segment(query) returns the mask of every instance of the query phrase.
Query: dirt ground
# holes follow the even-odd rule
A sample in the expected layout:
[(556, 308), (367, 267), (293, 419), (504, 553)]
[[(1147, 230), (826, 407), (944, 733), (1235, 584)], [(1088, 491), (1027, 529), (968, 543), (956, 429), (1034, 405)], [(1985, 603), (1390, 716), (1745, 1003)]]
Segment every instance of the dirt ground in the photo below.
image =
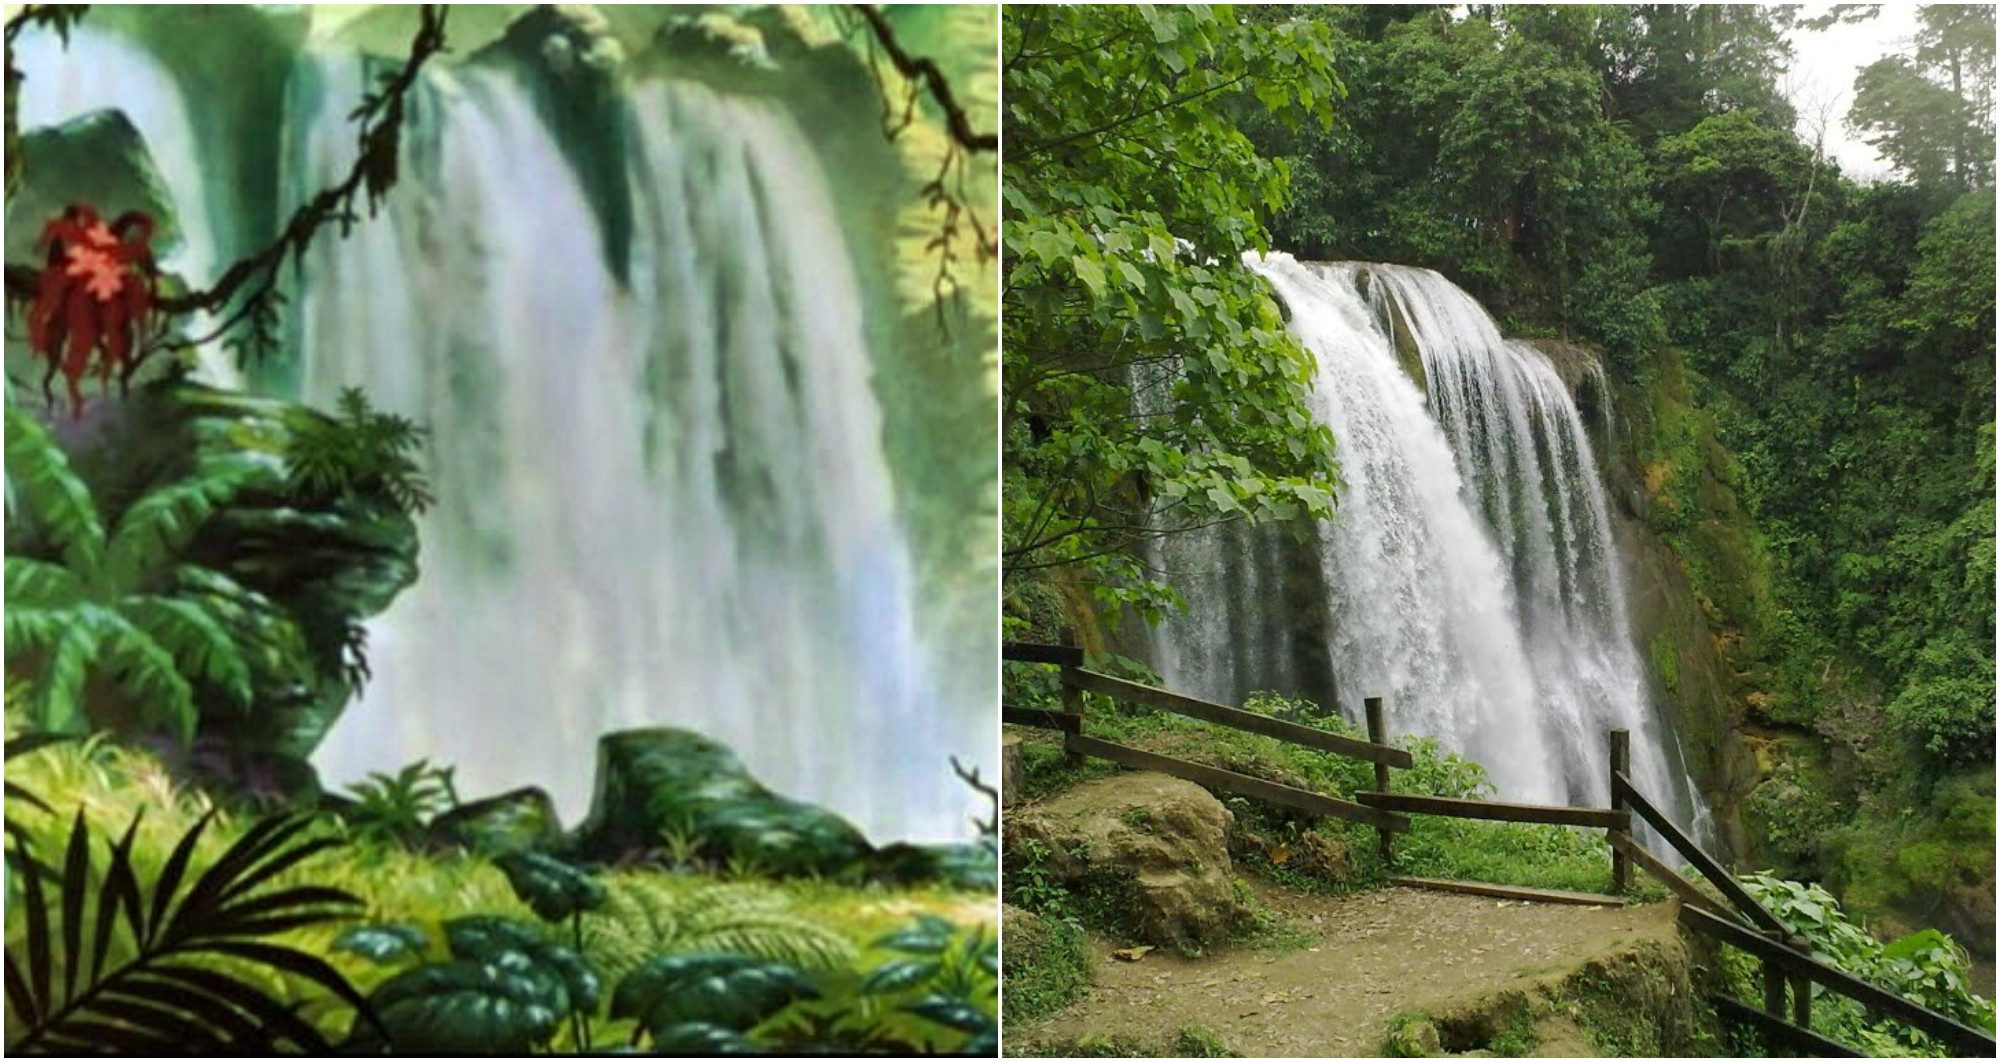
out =
[[(1402, 887), (1345, 896), (1319, 897), (1266, 889), (1259, 902), (1284, 916), (1277, 942), (1226, 946), (1194, 959), (1154, 950), (1135, 962), (1116, 958), (1111, 944), (1093, 940), (1095, 984), (1085, 997), (1059, 1014), (1034, 1022), (1010, 1023), (1004, 1033), (1008, 1054), (1065, 1053), (1079, 1041), (1121, 1039), (1168, 1051), (1182, 1028), (1199, 1025), (1240, 1056), (1355, 1057), (1378, 1055), (1391, 1018), (1411, 1011), (1441, 1015), (1506, 990), (1559, 981), (1594, 959), (1615, 955), (1647, 940), (1675, 937), (1670, 904), (1602, 908), (1509, 901)], [(1573, 1028), (1541, 1028), (1542, 1054), (1589, 1054), (1589, 1046)]]

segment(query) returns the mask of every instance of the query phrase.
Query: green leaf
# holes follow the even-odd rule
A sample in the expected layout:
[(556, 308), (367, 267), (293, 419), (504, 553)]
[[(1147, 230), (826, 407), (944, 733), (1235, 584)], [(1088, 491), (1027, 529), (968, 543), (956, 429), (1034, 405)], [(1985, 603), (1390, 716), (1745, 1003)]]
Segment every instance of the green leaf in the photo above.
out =
[(861, 981), (861, 992), (865, 995), (880, 995), (903, 991), (924, 983), (935, 977), (942, 971), (944, 964), (940, 958), (895, 960), (884, 964), (869, 972)]
[(332, 949), (361, 956), (379, 964), (399, 963), (422, 957), (429, 948), (429, 938), (421, 928), (411, 923), (389, 923), (354, 927), (341, 933), (333, 942)]
[(798, 1000), (818, 998), (819, 993), (802, 971), (791, 965), (732, 955), (697, 954), (659, 956), (645, 963), (620, 982), (612, 997), (611, 1018), (636, 1018), (652, 1035), (681, 1023), (706, 1023), (744, 1032)]
[(577, 867), (537, 852), (520, 852), (499, 857), (495, 862), (506, 876), (517, 897), (530, 906), (540, 918), (552, 922), (564, 921), (580, 911), (594, 909), (603, 904), (606, 895), (603, 886), (588, 874)]
[(1079, 254), (1070, 259), (1075, 275), (1090, 291), (1093, 298), (1102, 299), (1104, 295), (1105, 278), (1101, 265)]
[(533, 968), (526, 956), (511, 952), (497, 962), (458, 961), (415, 967), (386, 981), (370, 996), (370, 1003), (387, 1036), (390, 1048), (397, 1054), (452, 1056), (507, 1054), (525, 1054), (548, 1043), (565, 1013), (562, 986)]

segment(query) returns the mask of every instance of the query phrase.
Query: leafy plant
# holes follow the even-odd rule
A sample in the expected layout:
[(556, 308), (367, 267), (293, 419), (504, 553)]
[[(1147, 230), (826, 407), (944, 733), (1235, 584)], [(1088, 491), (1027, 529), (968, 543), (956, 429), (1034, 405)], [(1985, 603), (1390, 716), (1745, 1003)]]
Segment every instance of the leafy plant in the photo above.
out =
[(288, 486), (295, 496), (314, 502), (378, 494), (388, 496), (401, 510), (416, 516), (436, 501), (414, 456), (421, 448), (428, 430), (399, 415), (375, 410), (360, 387), (348, 387), (341, 392), (336, 417), (316, 418), (293, 433), (287, 445)]
[(456, 768), (433, 765), (421, 758), (392, 775), (372, 771), (365, 780), (348, 786), (356, 802), (340, 813), (357, 837), (408, 844), (416, 840), (435, 816), (456, 806), (458, 802), (453, 779)]
[[(1995, 1018), (1993, 1002), (1970, 991), (1970, 961), (1965, 951), (1944, 934), (1930, 928), (1885, 944), (1847, 918), (1837, 900), (1820, 886), (1755, 874), (1739, 878), (1746, 890), (1793, 932), (1807, 938), (1816, 957), (1852, 974), (1970, 1026), (1992, 1031)], [(1824, 1035), (1862, 1046), (1875, 1055), (1933, 1055), (1950, 1053), (1921, 1031), (1890, 1019), (1870, 1015), (1857, 1002), (1822, 990), (1814, 999), (1813, 1028)], [(1728, 971), (1740, 996), (1755, 999), (1754, 963), (1733, 955)]]
[(79, 809), (70, 827), (59, 867), (43, 862), (18, 832), (8, 858), (25, 912), (23, 937), (5, 951), (5, 987), (10, 1010), (8, 1050), (12, 1053), (236, 1054), (325, 1053), (333, 1048), (320, 1031), (251, 971), (303, 977), (353, 1008), (365, 1024), (374, 1020), (365, 1001), (337, 970), (309, 952), (267, 938), (351, 916), (361, 903), (343, 890), (311, 885), (279, 886), (279, 878), (339, 842), (304, 835), (312, 820), (290, 815), (261, 819), (205, 869), (196, 870), (195, 851), (214, 813), (203, 816), (184, 833), (157, 874), (148, 878), (135, 859), (136, 815), (100, 865), (93, 829)]
[[(581, 1031), (584, 1016), (594, 1012), (601, 998), (601, 979), (574, 949), (547, 940), (534, 926), (512, 919), (481, 915), (450, 920), (443, 925), (451, 959), (407, 968), (376, 987), (369, 1000), (379, 1019), (379, 1029), (366, 1031), (347, 1046), (356, 1049), (387, 1048), (397, 1053), (427, 1055), (519, 1054), (547, 1046), (566, 1017), (577, 1031), (578, 1047), (588, 1049), (588, 1040)], [(376, 949), (391, 959), (401, 953), (397, 948)]]
[(57, 560), (10, 554), (4, 559), (6, 664), (35, 675), (26, 706), (37, 730), (80, 734), (95, 726), (86, 716), (86, 686), (93, 676), (109, 677), (126, 695), (126, 703), (139, 724), (166, 728), (184, 742), (191, 741), (199, 720), (197, 682), (241, 706), (252, 700), (250, 664), (225, 623), (217, 601), (255, 596), (219, 573), (184, 563), (178, 555), (220, 505), (270, 474), (267, 466), (244, 454), (205, 461), (187, 478), (139, 497), (110, 528), (89, 490), (39, 420), (11, 408), (5, 418), (5, 457), (10, 485), (8, 523), (37, 531)]
[(783, 894), (752, 884), (716, 884), (663, 881), (643, 876), (627, 876), (612, 883), (602, 904), (582, 917), (582, 951), (614, 981), (639, 966), (648, 956), (665, 953), (729, 953), (788, 963), (809, 970), (828, 970), (850, 965), (856, 958), (854, 946), (846, 938), (816, 922), (796, 914)]
[(777, 1046), (803, 1050), (861, 1053), (994, 1055), (998, 1049), (997, 995), (1000, 966), (997, 939), (982, 927), (960, 937), (955, 925), (935, 915), (922, 915), (910, 924), (875, 941), (873, 946), (898, 954), (862, 975), (857, 991), (858, 1001), (839, 998), (799, 1006), (783, 1014), (764, 1031)]

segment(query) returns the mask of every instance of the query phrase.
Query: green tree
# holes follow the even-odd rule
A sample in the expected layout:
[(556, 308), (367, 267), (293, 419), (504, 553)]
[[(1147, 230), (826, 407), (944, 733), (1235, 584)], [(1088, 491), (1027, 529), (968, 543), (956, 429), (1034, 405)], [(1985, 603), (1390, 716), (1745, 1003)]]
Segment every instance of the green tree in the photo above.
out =
[(1891, 55), (1877, 61), (1860, 72), (1847, 121), (1898, 170), (1918, 185), (1950, 184), (1974, 188), (1992, 187), (1994, 150), (1993, 111), (1995, 28), (1993, 7), (1985, 5), (1925, 5), (1918, 10), (1919, 27), (1911, 55)]
[(1234, 123), (1237, 115), (1261, 111), (1293, 124), (1320, 115), (1339, 92), (1328, 33), (1316, 23), (1240, 17), (1225, 7), (1010, 7), (1003, 20), (1006, 145), (1003, 404), (1004, 560), (1009, 573), (1072, 567), (1111, 599), (1153, 604), (1135, 550), (1146, 538), (1213, 521), (1328, 516), (1336, 480), (1332, 438), (1304, 408), (1314, 363), (1289, 332), (1268, 287), (1239, 260), (1244, 252), (1266, 249), (1265, 216), (1285, 202), (1286, 168), (1259, 155)]
[[(243, 706), (251, 699), (250, 663), (226, 621), (225, 598), (253, 596), (219, 573), (183, 563), (179, 554), (215, 509), (252, 484), (276, 482), (273, 467), (244, 453), (211, 460), (186, 479), (155, 489), (135, 501), (111, 524), (44, 425), (24, 412), (9, 407), (5, 420), (9, 534), (39, 543), (43, 556), (9, 553), (4, 559), (6, 668), (34, 676), (27, 702), (36, 729), (67, 733), (130, 725), (163, 728), (188, 741), (198, 724), (197, 682)], [(113, 705), (88, 688), (94, 676), (124, 697)]]

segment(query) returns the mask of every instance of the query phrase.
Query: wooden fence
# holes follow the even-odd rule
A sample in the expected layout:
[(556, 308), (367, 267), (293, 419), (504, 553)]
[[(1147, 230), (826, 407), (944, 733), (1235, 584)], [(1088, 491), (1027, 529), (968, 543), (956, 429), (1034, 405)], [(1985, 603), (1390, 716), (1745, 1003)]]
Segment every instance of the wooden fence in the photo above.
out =
[[(1613, 854), (1612, 892), (1626, 891), (1634, 864), (1682, 899), (1681, 927), (1750, 953), (1762, 963), (1763, 1002), (1760, 1008), (1721, 992), (1709, 997), (1724, 1019), (1759, 1029), (1769, 1051), (1793, 1050), (1827, 1057), (1856, 1057), (1859, 1051), (1810, 1031), (1811, 987), (1815, 983), (1928, 1033), (1964, 1057), (1995, 1057), (1995, 1038), (1816, 960), (1806, 940), (1796, 936), (1631, 782), (1628, 731), (1609, 732), (1610, 809), (1517, 804), (1391, 793), (1390, 769), (1412, 767), (1410, 754), (1389, 744), (1382, 698), (1366, 699), (1367, 741), (1170, 692), (1087, 670), (1081, 648), (1013, 642), (1003, 647), (1003, 660), (1060, 667), (1062, 711), (1002, 706), (1004, 722), (1061, 731), (1066, 751), (1183, 778), (1207, 788), (1375, 827), (1384, 859), (1393, 859), (1393, 834), (1408, 831), (1410, 814), (1606, 829)], [(1345, 800), (1087, 736), (1083, 696), (1086, 692), (1373, 763), (1376, 787)], [(1622, 897), (1428, 879), (1391, 878), (1397, 884), (1551, 902), (1618, 905)], [(1720, 897), (1704, 891), (1633, 838), (1633, 817), (1651, 827)]]

